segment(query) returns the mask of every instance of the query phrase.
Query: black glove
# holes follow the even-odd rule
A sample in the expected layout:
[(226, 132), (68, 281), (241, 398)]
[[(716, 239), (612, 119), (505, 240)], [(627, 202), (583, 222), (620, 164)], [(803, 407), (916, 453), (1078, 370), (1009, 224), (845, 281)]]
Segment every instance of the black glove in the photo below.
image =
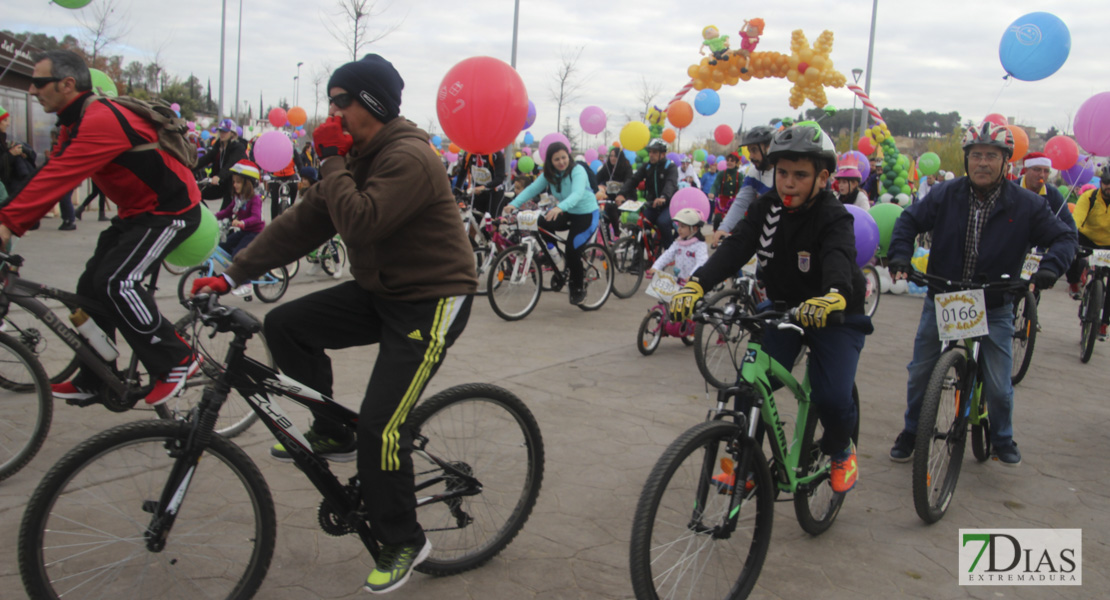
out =
[(888, 259), (887, 266), (892, 279), (896, 278), (897, 274), (900, 273), (908, 274), (912, 272), (912, 267), (909, 259), (898, 257), (899, 258), (892, 257)]
[(1041, 268), (1032, 276), (1032, 282), (1037, 289), (1051, 289), (1059, 278), (1058, 274), (1046, 268)]

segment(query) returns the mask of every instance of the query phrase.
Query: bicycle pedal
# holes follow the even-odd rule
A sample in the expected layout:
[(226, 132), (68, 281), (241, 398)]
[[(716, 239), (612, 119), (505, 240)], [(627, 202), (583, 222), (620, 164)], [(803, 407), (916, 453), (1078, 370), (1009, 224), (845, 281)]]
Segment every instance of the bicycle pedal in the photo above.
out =
[(141, 506), (141, 510), (149, 514), (156, 514), (159, 506), (159, 502), (155, 500), (144, 500)]
[(101, 402), (101, 399), (98, 397), (91, 397), (93, 398), (81, 399), (65, 399), (66, 404), (70, 406), (74, 406), (84, 408)]

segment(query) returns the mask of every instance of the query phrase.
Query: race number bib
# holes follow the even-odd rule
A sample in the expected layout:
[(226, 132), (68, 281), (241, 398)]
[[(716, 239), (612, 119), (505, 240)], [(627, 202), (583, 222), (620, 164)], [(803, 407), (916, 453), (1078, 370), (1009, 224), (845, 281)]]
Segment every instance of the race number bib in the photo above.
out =
[(936, 322), (940, 341), (956, 340), (988, 335), (988, 324), (984, 290), (966, 290), (935, 295)]
[(641, 208), (646, 202), (644, 201), (627, 200), (618, 207), (619, 210), (629, 212), (638, 212)]
[(652, 282), (645, 293), (665, 303), (669, 303), (680, 288), (674, 276), (665, 272), (656, 272), (653, 277)]
[(476, 185), (487, 186), (493, 179), (491, 171), (485, 167), (473, 167), (471, 170), (471, 174)]
[(1110, 250), (1099, 250), (1095, 249), (1089, 259), (1090, 266), (1095, 267), (1110, 267)]
[(606, 184), (606, 193), (612, 195), (619, 194), (623, 186), (623, 183), (618, 181), (608, 181)]
[(540, 211), (519, 211), (517, 214), (517, 223), (520, 230), (529, 231), (534, 231), (538, 230), (538, 219), (540, 215)]
[(1021, 271), (1020, 278), (1024, 280), (1031, 280), (1032, 275), (1038, 270), (1042, 257), (1041, 255), (1030, 252), (1026, 257)]

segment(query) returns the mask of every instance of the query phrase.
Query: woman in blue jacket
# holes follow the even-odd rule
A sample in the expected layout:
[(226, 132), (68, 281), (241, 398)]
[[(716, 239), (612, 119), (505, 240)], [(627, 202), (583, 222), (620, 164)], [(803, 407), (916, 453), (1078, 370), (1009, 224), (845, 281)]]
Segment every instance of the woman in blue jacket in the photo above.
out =
[(539, 219), (539, 227), (549, 231), (559, 231), (568, 230), (566, 249), (566, 260), (569, 267), (569, 292), (571, 304), (579, 304), (586, 298), (583, 284), (584, 270), (579, 248), (588, 243), (597, 229), (599, 217), (599, 206), (593, 191), (589, 185), (589, 177), (584, 168), (573, 161), (566, 145), (556, 141), (548, 146), (541, 177), (524, 189), (504, 210), (507, 215), (545, 191), (555, 197), (557, 204)]

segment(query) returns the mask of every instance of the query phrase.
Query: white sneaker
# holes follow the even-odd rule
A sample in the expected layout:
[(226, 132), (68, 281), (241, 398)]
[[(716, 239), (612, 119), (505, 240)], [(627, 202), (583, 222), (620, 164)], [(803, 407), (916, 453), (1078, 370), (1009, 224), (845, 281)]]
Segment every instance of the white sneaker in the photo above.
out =
[(236, 296), (249, 296), (252, 292), (252, 284), (244, 284), (234, 289), (231, 293)]

